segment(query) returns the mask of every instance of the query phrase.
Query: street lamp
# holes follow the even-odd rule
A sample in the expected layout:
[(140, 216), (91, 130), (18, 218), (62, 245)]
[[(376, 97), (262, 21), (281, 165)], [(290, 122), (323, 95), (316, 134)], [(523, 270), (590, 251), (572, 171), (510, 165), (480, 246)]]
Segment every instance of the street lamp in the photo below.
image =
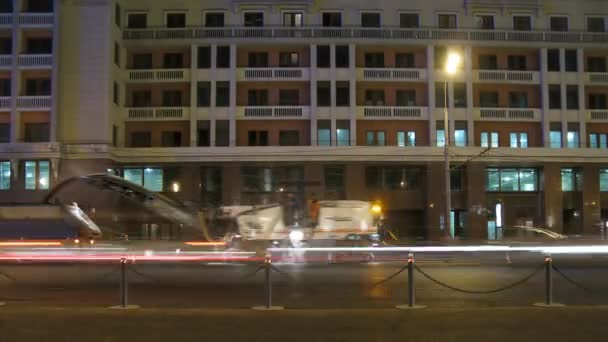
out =
[[(451, 194), (450, 173), (449, 150), (449, 141), (450, 135), (448, 115), (448, 80), (446, 78), (444, 92), (444, 150), (445, 184), (446, 190), (444, 216), (444, 230), (443, 234), (451, 238), (452, 236), (450, 231), (451, 227)], [(456, 52), (449, 52), (446, 59), (445, 71), (448, 77), (455, 75), (459, 69), (462, 59), (461, 55)]]

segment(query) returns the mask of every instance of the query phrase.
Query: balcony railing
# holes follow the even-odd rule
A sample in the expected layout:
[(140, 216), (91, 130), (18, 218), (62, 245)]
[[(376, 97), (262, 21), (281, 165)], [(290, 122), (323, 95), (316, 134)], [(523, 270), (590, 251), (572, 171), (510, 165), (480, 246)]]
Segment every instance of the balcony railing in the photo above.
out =
[(238, 118), (243, 119), (308, 119), (310, 116), (310, 108), (307, 106), (247, 106), (238, 108)]
[(501, 120), (516, 121), (540, 121), (540, 109), (528, 108), (476, 108), (476, 117), (481, 120), (490, 121), (496, 120), (503, 121)]
[(608, 109), (601, 109), (599, 110), (589, 110), (587, 115), (588, 119), (588, 121), (608, 121)]
[(189, 119), (189, 108), (185, 107), (132, 107), (130, 108), (126, 108), (126, 119), (132, 121), (136, 121), (140, 120), (144, 121), (149, 120), (160, 120), (164, 121), (175, 120), (184, 120)]
[(356, 27), (322, 27), (309, 26), (305, 27), (222, 27), (218, 28), (196, 27), (180, 28), (176, 29), (166, 28), (125, 29), (122, 37), (127, 40), (189, 39), (228, 39), (232, 38), (239, 39), (247, 38), (262, 39), (278, 38), (293, 39), (327, 38), (338, 39), (357, 39), (430, 40), (490, 41), (546, 42), (582, 42), (589, 43), (608, 42), (608, 33), (582, 32), (521, 31), (495, 30), (416, 28), (407, 28), (385, 27), (378, 28)]
[(360, 106), (357, 110), (357, 115), (358, 119), (387, 119), (420, 120), (428, 119), (428, 107), (385, 106)]
[(22, 25), (43, 26), (54, 25), (54, 13), (20, 13), (19, 16), (19, 24)]
[(53, 61), (53, 56), (49, 54), (20, 54), (18, 57), (18, 65), (21, 67), (31, 68), (36, 67), (52, 67)]
[(474, 82), (490, 82), (523, 83), (539, 83), (539, 71), (523, 71), (501, 70), (474, 70)]
[(0, 14), (0, 26), (12, 25), (12, 14), (10, 14), (2, 13), (4, 14)]
[(128, 80), (137, 82), (160, 81), (173, 82), (186, 81), (190, 81), (190, 70), (186, 69), (156, 69), (154, 70), (132, 70), (128, 71)]
[(31, 110), (33, 109), (50, 110), (52, 100), (51, 96), (19, 96), (17, 99), (17, 109), (27, 109)]
[(358, 79), (360, 80), (375, 81), (373, 80), (384, 81), (425, 81), (427, 77), (426, 76), (426, 69), (394, 68), (358, 68)]
[(238, 80), (243, 81), (243, 80), (258, 81), (268, 81), (299, 80), (310, 80), (309, 68), (291, 68), (279, 67), (277, 68), (238, 68)]
[(11, 97), (0, 97), (0, 111), (4, 111), (3, 112), (7, 111), (11, 111)]
[(608, 72), (587, 72), (586, 75), (586, 83), (595, 84), (608, 84)]
[(0, 55), (0, 68), (11, 68), (13, 60), (12, 55)]

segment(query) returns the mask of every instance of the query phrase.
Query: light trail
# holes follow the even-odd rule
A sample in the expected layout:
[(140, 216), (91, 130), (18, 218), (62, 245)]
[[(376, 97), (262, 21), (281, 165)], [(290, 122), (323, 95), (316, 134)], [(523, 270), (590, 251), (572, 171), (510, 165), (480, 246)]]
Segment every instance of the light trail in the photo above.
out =
[(57, 241), (17, 241), (13, 242), (0, 242), (0, 247), (24, 247), (45, 246), (62, 246), (62, 243)]

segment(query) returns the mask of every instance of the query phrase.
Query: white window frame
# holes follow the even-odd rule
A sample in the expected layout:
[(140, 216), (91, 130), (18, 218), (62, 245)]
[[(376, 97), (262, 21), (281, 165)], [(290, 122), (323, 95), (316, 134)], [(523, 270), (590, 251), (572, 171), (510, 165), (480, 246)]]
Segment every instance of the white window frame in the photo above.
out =
[(557, 17), (566, 17), (567, 21), (567, 30), (562, 32), (570, 32), (571, 27), (569, 15), (565, 14), (552, 14), (554, 15), (549, 15), (548, 18), (547, 27), (548, 31), (553, 32), (561, 32), (559, 31), (552, 31), (551, 28), (551, 19)]
[(224, 15), (224, 26), (226, 26), (227, 20), (227, 11), (223, 9), (219, 9), (215, 10), (206, 10), (202, 11), (202, 17), (201, 19), (203, 27), (206, 27), (206, 14), (211, 13), (223, 13)]
[(262, 13), (262, 20), (263, 18), (262, 27), (264, 27), (265, 26), (267, 17), (264, 9), (246, 9), (248, 10), (244, 10), (241, 17), (241, 25), (244, 26), (245, 26), (245, 15), (249, 13)]
[(171, 14), (184, 14), (184, 20), (185, 18), (184, 27), (187, 27), (188, 22), (187, 21), (188, 12), (185, 10), (170, 10), (168, 11), (164, 11), (163, 18), (164, 26), (167, 27), (168, 27), (168, 15)]
[(439, 28), (439, 16), (442, 15), (454, 15), (456, 18), (456, 28), (454, 29), (458, 29), (459, 27), (460, 21), (458, 12), (436, 12), (435, 15), (435, 27)]
[(341, 26), (339, 27), (344, 27), (345, 25), (345, 19), (344, 12), (343, 10), (335, 9), (333, 10), (330, 9), (326, 10), (321, 10), (319, 16), (319, 26), (323, 26), (323, 14), (328, 13), (339, 13), (341, 18)]
[(130, 15), (145, 14), (146, 16), (146, 27), (150, 27), (149, 22), (150, 17), (149, 12), (144, 10), (124, 11), (124, 8), (123, 10), (123, 18), (122, 20), (124, 21), (123, 26), (126, 29), (131, 29), (128, 27), (129, 21), (129, 17)]
[(414, 14), (418, 15), (418, 28), (422, 27), (423, 26), (421, 21), (422, 17), (420, 11), (414, 11), (402, 10), (398, 10), (396, 14), (396, 18), (395, 23), (397, 24), (393, 26), (395, 26), (401, 28), (401, 22), (400, 18), (401, 14)]
[(587, 31), (588, 25), (588, 19), (591, 18), (602, 18), (604, 21), (604, 33), (608, 31), (608, 26), (607, 22), (608, 18), (608, 15), (585, 15), (585, 20), (584, 24), (585, 32), (589, 32)]
[(305, 14), (307, 10), (299, 8), (295, 8), (291, 9), (287, 8), (288, 9), (283, 9), (281, 12), (280, 22), (282, 27), (286, 27), (284, 21), (284, 15), (287, 13), (297, 13), (302, 14), (302, 26), (303, 28), (306, 24), (306, 20), (305, 22), (306, 16)]
[(511, 29), (514, 30), (515, 30), (514, 19), (514, 17), (527, 17), (530, 19), (531, 31), (534, 31), (535, 27), (534, 17), (532, 14), (526, 13), (512, 13), (511, 16)]
[(359, 13), (359, 24), (362, 28), (362, 19), (363, 14), (378, 14), (380, 18), (380, 23), (379, 27), (382, 27), (383, 25), (382, 10), (360, 10)]
[(486, 12), (477, 12), (473, 13), (473, 28), (476, 30), (486, 30), (488, 29), (479, 28), (475, 27), (475, 23), (476, 17), (481, 16), (491, 16), (493, 19), (493, 28), (490, 30), (496, 30), (496, 17), (497, 17), (496, 13)]

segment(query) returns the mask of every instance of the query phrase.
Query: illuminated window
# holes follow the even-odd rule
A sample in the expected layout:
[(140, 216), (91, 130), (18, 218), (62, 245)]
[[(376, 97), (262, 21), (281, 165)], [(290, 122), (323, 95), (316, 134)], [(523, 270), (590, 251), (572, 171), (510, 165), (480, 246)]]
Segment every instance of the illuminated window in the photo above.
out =
[(525, 132), (511, 132), (510, 135), (510, 147), (513, 148), (527, 148), (528, 146), (528, 134)]
[(582, 172), (578, 169), (567, 168), (563, 168), (561, 171), (562, 191), (582, 191)]
[(11, 185), (11, 163), (7, 161), (3, 161), (1, 162), (0, 163), (0, 190), (9, 190)]
[(415, 146), (416, 142), (415, 131), (398, 131), (397, 134), (397, 145), (400, 147), (411, 146)]
[(436, 131), (437, 141), (437, 147), (444, 147), (445, 145), (445, 132), (443, 129), (439, 129)]
[(601, 169), (600, 172), (599, 183), (600, 181), (600, 191), (603, 192), (608, 192), (608, 169)]
[(48, 190), (50, 181), (50, 161), (25, 161), (25, 186), (26, 190)]
[(499, 147), (499, 137), (498, 132), (481, 132), (480, 139), (481, 137), (481, 147), (482, 147), (489, 148), (487, 147), (495, 148)]
[(366, 168), (366, 186), (369, 188), (379, 188), (393, 190), (418, 190), (423, 177), (423, 169), (416, 167), (381, 167), (371, 166)]
[(533, 169), (506, 168), (502, 169), (494, 168), (486, 169), (486, 190), (489, 192), (535, 192), (538, 188), (538, 177), (537, 170)]
[(131, 182), (144, 187), (150, 191), (159, 192), (163, 192), (163, 170), (158, 168), (127, 168), (129, 169), (124, 169), (123, 176), (124, 179)]

